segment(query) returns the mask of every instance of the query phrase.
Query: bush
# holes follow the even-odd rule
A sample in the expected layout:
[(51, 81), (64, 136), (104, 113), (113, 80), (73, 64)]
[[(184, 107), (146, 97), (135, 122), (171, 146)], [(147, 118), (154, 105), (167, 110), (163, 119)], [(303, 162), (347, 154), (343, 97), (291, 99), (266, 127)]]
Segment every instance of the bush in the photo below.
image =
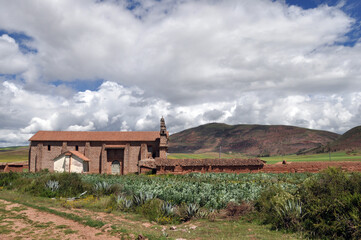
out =
[(252, 207), (249, 203), (243, 202), (240, 204), (233, 202), (229, 202), (227, 205), (226, 210), (227, 216), (232, 217), (237, 217), (242, 216), (249, 213), (252, 209)]
[(63, 197), (74, 197), (84, 192), (85, 191), (90, 191), (89, 186), (88, 186), (84, 184), (83, 183), (79, 174), (73, 173), (61, 173), (59, 174), (55, 174), (56, 179), (59, 183), (60, 187), (59, 188), (59, 195)]
[(303, 214), (301, 201), (297, 197), (297, 195), (293, 195), (278, 187), (271, 187), (263, 192), (260, 197), (255, 203), (255, 207), (259, 214), (259, 217), (263, 223), (271, 224), (273, 229), (284, 229), (288, 231), (294, 231), (301, 230), (302, 226), (301, 225)]
[(13, 182), (14, 181), (20, 177), (20, 174), (15, 172), (10, 172), (8, 173), (0, 173), (0, 186), (2, 187), (6, 187), (10, 188), (13, 186), (11, 186)]
[(303, 209), (305, 213), (304, 227), (310, 237), (337, 239), (361, 239), (361, 175), (357, 173), (348, 174), (339, 169), (333, 168), (329, 168), (317, 176), (308, 179), (302, 186), (300, 191), (303, 204)]
[(157, 221), (158, 219), (159, 218), (163, 216), (163, 214), (161, 208), (163, 202), (159, 199), (153, 199), (146, 201), (144, 204), (140, 205), (138, 205), (135, 209), (136, 212), (144, 216), (151, 221)]

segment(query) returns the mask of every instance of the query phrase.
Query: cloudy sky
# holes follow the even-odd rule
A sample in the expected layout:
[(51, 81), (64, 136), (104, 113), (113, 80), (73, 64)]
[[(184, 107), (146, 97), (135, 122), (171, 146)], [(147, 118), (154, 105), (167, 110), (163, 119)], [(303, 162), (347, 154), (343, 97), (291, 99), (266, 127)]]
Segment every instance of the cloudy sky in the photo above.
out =
[(361, 4), (359, 0), (332, 1), (310, 0), (144, 0), (60, 0), (0, 0), (0, 146), (24, 145), (32, 134), (39, 130), (159, 130), (159, 118), (165, 116), (168, 129), (171, 133), (210, 122), (222, 122), (230, 124), (275, 124), (292, 125), (341, 133), (361, 123)]

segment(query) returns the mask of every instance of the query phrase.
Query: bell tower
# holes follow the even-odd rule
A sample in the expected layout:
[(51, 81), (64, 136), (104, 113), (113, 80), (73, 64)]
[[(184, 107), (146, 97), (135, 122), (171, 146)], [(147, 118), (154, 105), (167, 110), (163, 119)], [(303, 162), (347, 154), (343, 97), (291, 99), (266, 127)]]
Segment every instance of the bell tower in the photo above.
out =
[(167, 132), (164, 118), (162, 117), (160, 120), (160, 136), (159, 153), (159, 157), (162, 158), (166, 159), (167, 158), (168, 142), (168, 134)]

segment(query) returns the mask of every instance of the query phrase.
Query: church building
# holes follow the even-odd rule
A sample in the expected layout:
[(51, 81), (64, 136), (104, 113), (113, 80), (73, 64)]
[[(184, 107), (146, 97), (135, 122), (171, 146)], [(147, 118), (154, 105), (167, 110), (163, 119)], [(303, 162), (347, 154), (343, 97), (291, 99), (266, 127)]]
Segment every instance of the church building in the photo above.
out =
[(168, 134), (163, 116), (160, 122), (160, 131), (147, 131), (124, 132), (120, 131), (116, 132), (76, 131), (38, 131), (34, 136), (29, 139), (30, 143), (29, 156), (29, 172), (36, 172), (45, 169), (58, 172), (97, 173), (118, 174), (122, 175), (124, 174), (140, 172), (139, 161), (149, 159), (162, 158), (166, 159), (168, 147)]

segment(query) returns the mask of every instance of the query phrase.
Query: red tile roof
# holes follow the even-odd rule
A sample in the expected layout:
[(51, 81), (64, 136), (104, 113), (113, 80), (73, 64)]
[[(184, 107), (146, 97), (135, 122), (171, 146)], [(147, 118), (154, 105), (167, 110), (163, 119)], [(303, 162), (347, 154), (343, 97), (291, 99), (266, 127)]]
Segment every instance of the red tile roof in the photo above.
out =
[(66, 156), (70, 156), (74, 155), (78, 157), (84, 161), (90, 161), (90, 159), (86, 157), (86, 156), (81, 153), (77, 151), (69, 151), (65, 152), (61, 154), (55, 158), (54, 159), (54, 160), (60, 157), (61, 156), (65, 155)]
[(69, 151), (70, 153), (78, 157), (84, 161), (90, 161), (89, 158), (88, 158), (81, 153), (77, 151)]
[(123, 141), (127, 142), (132, 141), (154, 141), (158, 138), (160, 138), (160, 131), (139, 132), (141, 131), (127, 132), (120, 132), (122, 131), (114, 132), (105, 131), (101, 132), (91, 131), (84, 132), (86, 131), (38, 131), (35, 135), (30, 138), (29, 141)]
[(260, 159), (256, 158), (252, 159), (168, 159), (156, 158), (154, 163), (158, 166), (178, 166), (176, 165), (183, 166), (263, 166), (265, 162)]

